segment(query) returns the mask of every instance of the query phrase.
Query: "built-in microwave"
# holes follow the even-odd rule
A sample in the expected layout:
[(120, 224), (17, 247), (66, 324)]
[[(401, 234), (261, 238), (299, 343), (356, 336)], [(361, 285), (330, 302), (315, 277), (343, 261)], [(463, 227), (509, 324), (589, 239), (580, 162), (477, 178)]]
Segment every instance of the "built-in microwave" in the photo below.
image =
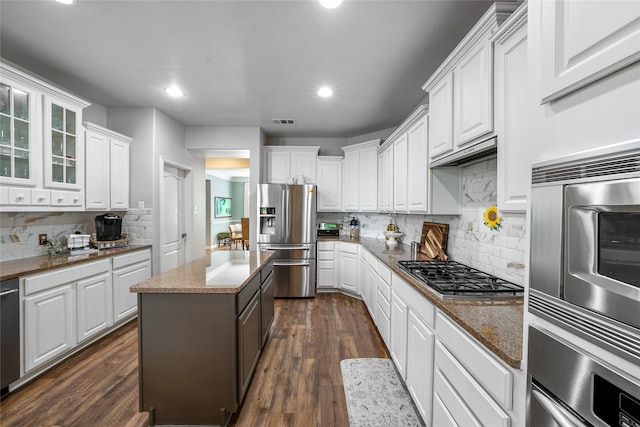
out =
[(532, 312), (602, 345), (633, 361), (640, 361), (640, 344), (637, 338), (640, 333), (640, 139), (534, 164), (532, 169), (530, 289), (529, 308)]

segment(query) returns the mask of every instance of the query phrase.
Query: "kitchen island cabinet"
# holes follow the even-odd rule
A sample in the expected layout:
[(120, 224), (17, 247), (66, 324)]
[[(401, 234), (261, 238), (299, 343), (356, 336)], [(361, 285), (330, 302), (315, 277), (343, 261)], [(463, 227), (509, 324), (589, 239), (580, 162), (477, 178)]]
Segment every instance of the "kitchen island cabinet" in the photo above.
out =
[(230, 417), (242, 402), (260, 356), (268, 329), (273, 319), (273, 304), (272, 281), (273, 275), (272, 252), (238, 251), (217, 251), (154, 277), (131, 288), (138, 296), (139, 324), (140, 411), (150, 411), (151, 424), (202, 425), (226, 425)]

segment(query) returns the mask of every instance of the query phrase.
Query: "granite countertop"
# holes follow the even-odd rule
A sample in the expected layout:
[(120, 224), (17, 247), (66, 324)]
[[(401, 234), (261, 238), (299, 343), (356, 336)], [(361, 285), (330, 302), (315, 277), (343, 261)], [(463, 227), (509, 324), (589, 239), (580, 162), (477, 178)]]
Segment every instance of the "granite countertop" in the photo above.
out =
[(0, 280), (6, 280), (18, 277), (21, 277), (40, 272), (98, 260), (107, 257), (111, 257), (127, 253), (151, 248), (151, 245), (131, 245), (124, 247), (102, 249), (95, 253), (78, 255), (71, 255), (67, 253), (53, 256), (49, 255), (44, 255), (0, 262)]
[(204, 256), (176, 268), (155, 276), (131, 287), (129, 291), (139, 293), (193, 293), (197, 294), (214, 293), (239, 293), (250, 281), (271, 259), (274, 253), (270, 251), (239, 251), (211, 251)]
[[(443, 298), (430, 288), (412, 277), (397, 266), (396, 261), (414, 259), (428, 259), (424, 254), (412, 255), (408, 245), (400, 244), (393, 246), (387, 246), (382, 239), (368, 238), (360, 238), (358, 242), (422, 295), (511, 367), (521, 369), (523, 339), (523, 297), (512, 297), (492, 299), (458, 298)], [(353, 238), (347, 240), (353, 242)]]

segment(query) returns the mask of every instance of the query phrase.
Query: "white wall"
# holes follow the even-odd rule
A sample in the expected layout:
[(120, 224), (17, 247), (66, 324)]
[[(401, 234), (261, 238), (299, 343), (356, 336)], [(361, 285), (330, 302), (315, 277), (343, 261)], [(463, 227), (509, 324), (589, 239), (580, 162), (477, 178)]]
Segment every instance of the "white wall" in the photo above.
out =
[[(160, 234), (156, 231), (160, 229), (159, 206), (159, 186), (162, 170), (162, 159), (191, 169), (185, 179), (185, 230), (187, 237), (185, 248), (185, 260), (190, 261), (203, 255), (205, 246), (205, 164), (204, 159), (186, 150), (184, 146), (185, 138), (185, 127), (158, 109), (152, 108), (108, 108), (108, 127), (133, 138), (130, 148), (130, 200), (131, 212), (125, 218), (126, 231), (133, 237), (133, 243), (148, 243), (152, 240), (154, 247), (153, 255), (154, 275), (160, 271)], [(138, 210), (139, 202), (144, 203), (144, 210)]]

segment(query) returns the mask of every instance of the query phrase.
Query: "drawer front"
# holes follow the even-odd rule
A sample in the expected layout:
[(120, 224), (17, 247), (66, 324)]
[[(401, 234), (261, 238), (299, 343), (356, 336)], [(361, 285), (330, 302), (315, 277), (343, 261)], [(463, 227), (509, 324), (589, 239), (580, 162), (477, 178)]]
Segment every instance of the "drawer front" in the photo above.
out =
[(46, 273), (41, 273), (26, 277), (24, 281), (25, 287), (25, 295), (30, 295), (48, 289), (68, 283), (72, 283), (85, 278), (108, 271), (110, 271), (110, 258), (89, 263), (84, 263), (71, 267), (57, 269)]
[(8, 188), (8, 204), (15, 205), (31, 205), (31, 190), (23, 188)]
[(49, 206), (51, 199), (51, 190), (39, 190), (33, 189), (35, 190), (31, 190), (31, 199), (32, 205), (45, 206)]
[(375, 255), (374, 255), (368, 251), (363, 251), (363, 256), (365, 260), (371, 267), (376, 268), (377, 262)]
[(253, 277), (243, 290), (238, 293), (237, 300), (237, 313), (241, 313), (245, 307), (251, 300), (255, 294), (259, 289), (261, 284), (260, 281), (260, 274)]
[(140, 262), (147, 261), (151, 259), (150, 249), (138, 251), (116, 256), (113, 257), (113, 269), (117, 269)]
[(436, 311), (435, 306), (428, 301), (425, 297), (421, 295), (400, 277), (393, 273), (392, 278), (392, 289), (408, 304), (412, 311), (420, 317), (431, 329), (435, 329), (435, 315)]
[(335, 261), (331, 260), (318, 260), (317, 263), (318, 269), (329, 270), (334, 270), (335, 268)]
[(445, 405), (441, 398), (438, 394), (434, 394), (433, 409), (433, 426), (452, 427), (458, 427), (453, 417), (448, 410)]
[[(453, 389), (460, 400), (459, 404), (466, 407), (466, 411), (455, 410), (452, 414), (457, 414), (460, 412), (470, 412), (485, 426), (492, 426), (509, 427), (510, 423), (510, 417), (493, 399), (471, 375), (440, 342), (436, 342), (435, 353), (435, 361), (436, 371), (446, 380), (447, 386)], [(460, 425), (468, 425), (466, 421)], [(446, 406), (450, 405), (445, 401)]]
[(340, 251), (344, 253), (358, 254), (358, 252), (359, 244), (341, 242), (340, 245)]
[(67, 206), (68, 204), (68, 196), (67, 192), (63, 191), (51, 191), (51, 206)]
[(318, 251), (334, 251), (335, 247), (335, 242), (323, 241), (318, 241), (317, 244)]
[(391, 287), (390, 285), (391, 281), (387, 281), (382, 278), (379, 275), (376, 280), (376, 285), (379, 292), (389, 301), (391, 300)]
[(377, 266), (376, 271), (379, 276), (381, 276), (389, 285), (391, 282), (391, 270), (387, 267), (381, 262), (377, 262)]
[(487, 351), (482, 348), (480, 343), (456, 326), (444, 314), (437, 312), (436, 329), (438, 338), (466, 370), (472, 373), (475, 379), (497, 400), (508, 409), (512, 408), (513, 374), (505, 366)]
[(382, 293), (378, 289), (377, 302), (377, 303), (380, 308), (387, 318), (390, 318), (390, 303)]
[[(380, 303), (385, 298), (379, 298), (376, 304), (376, 310), (375, 323), (382, 338), (388, 349), (390, 346), (390, 319), (389, 315), (385, 312)], [(389, 309), (387, 307), (387, 312)]]
[(264, 282), (273, 271), (274, 269), (274, 264), (272, 260), (265, 265), (263, 267), (260, 272), (260, 280), (261, 284), (264, 283)]
[(434, 408), (433, 419), (433, 427), (451, 425), (458, 427), (483, 427), (476, 419), (470, 410), (464, 403), (462, 399), (444, 377), (441, 371), (435, 368), (434, 373)]
[(334, 252), (332, 251), (319, 251), (317, 255), (317, 259), (320, 260), (329, 260), (333, 261), (334, 259)]

